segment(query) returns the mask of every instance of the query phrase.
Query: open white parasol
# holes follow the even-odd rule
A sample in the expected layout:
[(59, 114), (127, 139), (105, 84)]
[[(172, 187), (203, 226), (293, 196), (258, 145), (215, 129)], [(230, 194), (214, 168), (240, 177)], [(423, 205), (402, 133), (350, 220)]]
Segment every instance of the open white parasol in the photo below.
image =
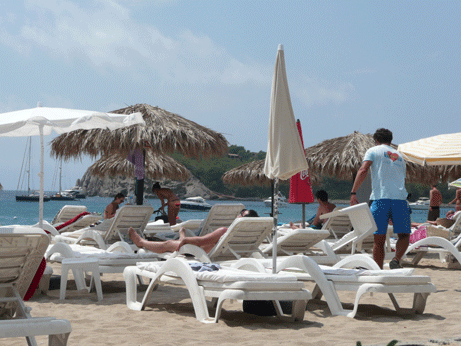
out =
[(59, 134), (80, 129), (91, 129), (100, 128), (112, 130), (122, 127), (144, 123), (141, 113), (135, 113), (128, 115), (106, 113), (93, 111), (58, 108), (42, 107), (39, 105), (35, 108), (27, 109), (0, 114), (0, 136), (18, 137), (27, 136), (40, 136), (41, 149), (40, 178), (39, 221), (39, 226), (42, 227), (43, 223), (44, 170), (44, 135), (50, 135), (53, 131)]

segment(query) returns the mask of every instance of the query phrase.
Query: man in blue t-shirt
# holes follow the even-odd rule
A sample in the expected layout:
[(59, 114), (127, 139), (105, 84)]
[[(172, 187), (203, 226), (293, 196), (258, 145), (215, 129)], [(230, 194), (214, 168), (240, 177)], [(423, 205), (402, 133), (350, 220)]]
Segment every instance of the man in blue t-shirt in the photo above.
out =
[(356, 192), (365, 179), (370, 169), (372, 182), (372, 191), (370, 199), (373, 201), (371, 205), (371, 211), (377, 225), (377, 230), (374, 234), (373, 259), (383, 269), (384, 255), (384, 249), (388, 224), (390, 219), (393, 223), (394, 227), (394, 233), (398, 234), (398, 240), (396, 246), (396, 254), (389, 264), (390, 269), (401, 268), (400, 261), (407, 249), (409, 244), (409, 236), (411, 232), (411, 226), (410, 211), (406, 199), (408, 194), (405, 188), (406, 165), (400, 153), (390, 146), (393, 138), (392, 132), (386, 129), (379, 128), (373, 136), (377, 146), (370, 148), (365, 154), (362, 165), (357, 174), (351, 193), (351, 206), (358, 203)]

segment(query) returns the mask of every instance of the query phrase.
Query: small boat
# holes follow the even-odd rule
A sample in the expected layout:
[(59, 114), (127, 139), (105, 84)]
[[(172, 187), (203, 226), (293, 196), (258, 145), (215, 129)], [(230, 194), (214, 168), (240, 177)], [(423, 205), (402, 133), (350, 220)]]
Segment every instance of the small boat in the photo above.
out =
[[(281, 208), (289, 206), (286, 198), (280, 191), (278, 194), (278, 207)], [(264, 203), (266, 207), (271, 207), (272, 205), (272, 197), (267, 198), (269, 199), (264, 200)]]
[(418, 210), (428, 210), (430, 205), (430, 199), (426, 197), (420, 197), (416, 202), (410, 203), (409, 204), (411, 208), (411, 209)]
[[(40, 197), (38, 192), (32, 192), (34, 193), (30, 193), (27, 195), (17, 195), (16, 197), (16, 201), (27, 202), (39, 202), (39, 197)], [(50, 197), (46, 195), (44, 195), (43, 201), (45, 202), (50, 201)]]
[(77, 186), (75, 186), (70, 189), (64, 190), (63, 193), (66, 193), (74, 196), (75, 199), (85, 199), (86, 197), (86, 195), (84, 193), (82, 188)]
[(59, 193), (57, 193), (55, 194), (50, 197), (51, 200), (56, 200), (73, 201), (76, 199), (74, 195), (67, 193), (63, 191)]
[(181, 205), (181, 210), (185, 209), (186, 210), (199, 210), (201, 211), (206, 210), (210, 210), (212, 206), (210, 204), (206, 203), (205, 199), (203, 197), (197, 196), (199, 197), (190, 197), (180, 201)]

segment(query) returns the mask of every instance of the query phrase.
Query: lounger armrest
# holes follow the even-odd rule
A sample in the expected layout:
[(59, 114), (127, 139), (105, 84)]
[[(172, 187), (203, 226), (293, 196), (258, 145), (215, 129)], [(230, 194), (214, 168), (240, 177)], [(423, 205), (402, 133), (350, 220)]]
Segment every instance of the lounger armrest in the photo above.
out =
[(118, 241), (110, 246), (106, 251), (109, 252), (119, 252), (134, 253), (133, 249), (131, 248), (129, 244), (123, 241)]
[(106, 244), (105, 244), (104, 240), (101, 235), (97, 232), (93, 230), (88, 230), (83, 233), (79, 237), (75, 243), (78, 244), (83, 240), (90, 239), (94, 240), (97, 244), (98, 244), (99, 248), (106, 250), (107, 248)]
[(183, 246), (182, 246), (178, 252), (178, 254), (189, 254), (193, 255), (196, 259), (205, 263), (210, 263), (211, 261), (207, 254), (203, 249), (199, 247), (194, 245), (187, 244)]

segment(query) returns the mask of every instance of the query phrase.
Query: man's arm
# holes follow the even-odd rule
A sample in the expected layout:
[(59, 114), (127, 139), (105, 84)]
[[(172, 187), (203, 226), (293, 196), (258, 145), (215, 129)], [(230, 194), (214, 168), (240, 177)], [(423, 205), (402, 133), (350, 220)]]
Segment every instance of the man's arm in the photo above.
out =
[(354, 205), (359, 203), (357, 199), (356, 193), (359, 188), (366, 178), (367, 175), (370, 167), (372, 163), (372, 161), (363, 161), (362, 165), (357, 173), (352, 189), (351, 194), (350, 205)]
[(312, 225), (317, 226), (315, 227), (319, 227), (321, 226), (320, 217), (321, 213), (322, 215), (321, 211), (321, 207), (319, 204), (319, 207), (318, 207), (316, 215), (312, 223)]

